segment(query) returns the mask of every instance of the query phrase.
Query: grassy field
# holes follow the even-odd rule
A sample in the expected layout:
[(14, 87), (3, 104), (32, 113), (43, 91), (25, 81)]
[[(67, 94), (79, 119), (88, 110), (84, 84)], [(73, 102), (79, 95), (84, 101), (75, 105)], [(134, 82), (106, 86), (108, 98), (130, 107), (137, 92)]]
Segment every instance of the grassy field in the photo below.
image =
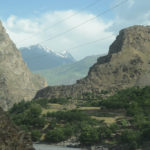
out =
[(109, 125), (115, 123), (117, 120), (122, 118), (126, 116), (122, 113), (118, 112), (108, 112), (107, 110), (103, 111), (100, 107), (90, 107), (86, 106), (88, 107), (78, 106), (77, 105), (70, 103), (72, 104), (67, 104), (65, 105), (61, 104), (57, 104), (49, 103), (48, 106), (48, 108), (43, 108), (42, 110), (42, 114), (47, 114), (48, 112), (53, 113), (51, 112), (65, 111), (72, 110), (76, 109), (86, 113), (86, 114), (90, 115), (90, 117), (99, 121), (103, 121), (107, 124)]

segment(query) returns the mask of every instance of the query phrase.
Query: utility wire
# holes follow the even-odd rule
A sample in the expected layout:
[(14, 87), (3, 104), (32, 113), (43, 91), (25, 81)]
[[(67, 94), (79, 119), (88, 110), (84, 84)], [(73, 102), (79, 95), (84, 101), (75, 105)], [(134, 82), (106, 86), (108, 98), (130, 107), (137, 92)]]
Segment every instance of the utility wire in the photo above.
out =
[[(89, 19), (82, 23), (64, 32), (52, 37), (49, 39), (43, 41), (40, 43), (51, 40), (58, 37), (63, 35), (64, 34), (65, 34), (81, 26), (93, 20), (102, 15), (103, 15), (108, 12), (111, 11), (111, 10), (116, 8), (120, 6), (124, 3), (128, 1), (124, 0), (111, 7), (107, 9), (101, 13), (94, 17), (90, 19)], [(82, 44), (76, 46), (71, 48), (71, 49), (75, 49), (81, 46), (83, 47), (84, 46), (88, 44), (88, 45), (96, 42), (100, 40), (103, 40), (108, 38), (109, 37), (104, 37), (106, 38), (96, 40)], [(48, 55), (44, 55), (35, 57), (33, 58), (39, 58), (43, 56), (47, 56)]]
[[(101, 1), (103, 0), (95, 0), (95, 1), (91, 3), (85, 7), (84, 7), (80, 9), (79, 10), (79, 11), (72, 14), (73, 15), (68, 16), (57, 22), (53, 24), (49, 27), (48, 27), (47, 31), (51, 30), (50, 29), (63, 22), (66, 20), (68, 20), (73, 17), (79, 14), (81, 14), (79, 13), (87, 9), (88, 8), (92, 7)], [(21, 41), (17, 43), (17, 44), (27, 40), (29, 39), (25, 39)], [(32, 35), (31, 37), (33, 37)]]
[[(71, 48), (69, 48), (69, 50), (78, 49), (76, 48), (82, 47), (93, 44), (93, 43), (100, 42), (104, 40), (108, 39), (112, 37), (114, 37), (114, 35), (112, 35), (102, 38), (97, 39), (93, 41), (88, 42), (81, 44), (75, 46)], [(42, 55), (30, 58), (29, 60), (34, 61), (36, 59), (47, 56), (47, 54), (43, 54), (45, 55)]]
[[(50, 37), (52, 38), (45, 40), (48, 41), (46, 40), (51, 40), (58, 37), (59, 36), (60, 36), (69, 32), (83, 25), (84, 24), (85, 24), (93, 20), (102, 15), (103, 15), (111, 10), (116, 8), (120, 6), (128, 0), (124, 0), (119, 3), (106, 10), (99, 14), (97, 16), (90, 19), (84, 22), (83, 23), (76, 26), (68, 30), (53, 37)], [(86, 45), (91, 44), (98, 41), (99, 40), (96, 40), (91, 42), (85, 43), (80, 45), (80, 46), (83, 45), (82, 46)], [(39, 90), (27, 89), (21, 89), (22, 90), (28, 90), (37, 92)], [(79, 47), (79, 46), (79, 45), (74, 47), (71, 49), (75, 48), (74, 49), (78, 47)], [(20, 88), (14, 88), (16, 89), (20, 89)], [(103, 38), (103, 40), (105, 39), (107, 38)]]
[(64, 21), (69, 19), (79, 14), (80, 14), (80, 12), (87, 9), (88, 8), (93, 6), (103, 0), (96, 0), (96, 1), (90, 4), (83, 8), (82, 8), (77, 12), (76, 12), (69, 16), (59, 21), (51, 26), (50, 27), (50, 28), (53, 27), (58, 24), (64, 22)]
[(78, 45), (75, 46), (69, 49), (71, 50), (81, 47), (82, 47), (93, 44), (94, 43), (108, 39), (112, 37), (114, 37), (114, 35), (111, 35), (104, 38), (102, 38), (92, 41), (88, 42)]
[(40, 42), (41, 43), (55, 39), (63, 35), (76, 29), (85, 24), (89, 23), (91, 21), (95, 20), (96, 18), (101, 16), (116, 8), (120, 6), (124, 3), (128, 1), (126, 0), (124, 0), (119, 3), (111, 7), (100, 13), (94, 17), (91, 18), (78, 25), (71, 28), (61, 33), (51, 37), (52, 38), (49, 38)]

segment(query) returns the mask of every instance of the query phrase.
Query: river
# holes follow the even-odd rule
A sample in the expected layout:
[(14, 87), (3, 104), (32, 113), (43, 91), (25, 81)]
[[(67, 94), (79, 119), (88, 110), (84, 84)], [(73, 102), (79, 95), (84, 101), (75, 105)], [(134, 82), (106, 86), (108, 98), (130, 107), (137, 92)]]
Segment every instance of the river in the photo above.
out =
[(58, 146), (54, 146), (43, 144), (34, 144), (34, 148), (37, 150), (84, 150), (86, 149), (76, 148), (71, 148)]

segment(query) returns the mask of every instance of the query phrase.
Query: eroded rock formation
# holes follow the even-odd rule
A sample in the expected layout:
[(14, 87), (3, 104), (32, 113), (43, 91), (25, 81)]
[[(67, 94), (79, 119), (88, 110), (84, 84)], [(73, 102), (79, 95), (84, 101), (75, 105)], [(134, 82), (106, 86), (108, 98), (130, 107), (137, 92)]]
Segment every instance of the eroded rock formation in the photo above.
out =
[(134, 86), (141, 86), (150, 85), (150, 26), (134, 26), (121, 30), (115, 41), (112, 44), (109, 49), (108, 55), (99, 58), (97, 63), (92, 66), (89, 71), (88, 76), (76, 82), (78, 83), (68, 86), (61, 86), (47, 87), (41, 90), (37, 93), (35, 98), (46, 97), (44, 98), (59, 97), (69, 97), (76, 98), (80, 97), (81, 98), (88, 93), (98, 93), (102, 91), (100, 90), (105, 90), (113, 92), (116, 90), (122, 89)]
[(34, 96), (37, 91), (47, 85), (45, 81), (40, 76), (34, 75), (30, 72), (23, 60), (19, 51), (16, 47), (15, 45), (10, 39), (0, 21), (0, 105), (3, 109), (7, 110), (10, 107), (15, 103), (24, 99), (25, 100), (31, 100)]

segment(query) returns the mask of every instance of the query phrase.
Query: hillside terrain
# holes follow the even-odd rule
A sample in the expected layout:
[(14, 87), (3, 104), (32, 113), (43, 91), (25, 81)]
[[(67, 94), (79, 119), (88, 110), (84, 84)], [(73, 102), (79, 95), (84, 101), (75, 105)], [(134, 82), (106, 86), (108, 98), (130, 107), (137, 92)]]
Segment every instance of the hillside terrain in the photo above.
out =
[(23, 60), (19, 51), (11, 40), (3, 27), (1, 21), (0, 23), (0, 107), (2, 107), (5, 111), (9, 108), (15, 103), (22, 100), (22, 99), (27, 100), (31, 100), (39, 89), (44, 88), (47, 84), (45, 80), (38, 75), (35, 75), (30, 72)]
[(150, 142), (149, 143), (150, 137), (150, 87), (140, 88), (136, 87), (131, 88), (119, 91), (115, 94), (106, 98), (102, 98), (105, 93), (101, 93), (101, 97), (90, 98), (76, 101), (74, 100), (60, 98), (46, 99), (37, 99), (30, 102), (25, 102), (23, 101), (15, 105), (9, 110), (9, 114), (14, 122), (22, 129), (26, 131), (30, 131), (32, 136), (32, 140), (35, 141), (45, 142), (51, 144), (57, 144), (63, 146), (91, 147), (95, 150), (99, 150), (101, 146), (101, 148), (109, 150), (149, 150)]
[(61, 53), (57, 53), (45, 48), (40, 45), (33, 45), (29, 47), (24, 47), (20, 48), (20, 51), (24, 60), (31, 71), (43, 70), (44, 69), (49, 69), (66, 64), (69, 64), (75, 62), (75, 60), (71, 55), (69, 52), (65, 51)]
[(89, 93), (93, 93), (97, 96), (103, 89), (109, 93), (113, 93), (119, 89), (124, 89), (129, 87), (138, 86), (143, 86), (150, 85), (150, 48), (149, 50), (150, 44), (150, 26), (133, 26), (128, 28), (121, 30), (115, 41), (114, 41), (110, 47), (107, 55), (99, 58), (97, 62), (90, 69), (87, 76), (80, 80), (78, 80), (76, 84), (63, 86), (50, 86), (43, 89), (38, 92), (35, 97), (36, 98), (69, 97), (74, 99), (83, 98), (89, 94)]
[(88, 73), (89, 68), (95, 63), (96, 63), (97, 59), (100, 56), (96, 55), (94, 56), (89, 56), (79, 61), (74, 62), (70, 64), (63, 65), (53, 68), (45, 70), (34, 71), (34, 73), (40, 74), (41, 76), (45, 78), (49, 85), (63, 85), (72, 84), (76, 82), (76, 80), (78, 80), (86, 76)]

